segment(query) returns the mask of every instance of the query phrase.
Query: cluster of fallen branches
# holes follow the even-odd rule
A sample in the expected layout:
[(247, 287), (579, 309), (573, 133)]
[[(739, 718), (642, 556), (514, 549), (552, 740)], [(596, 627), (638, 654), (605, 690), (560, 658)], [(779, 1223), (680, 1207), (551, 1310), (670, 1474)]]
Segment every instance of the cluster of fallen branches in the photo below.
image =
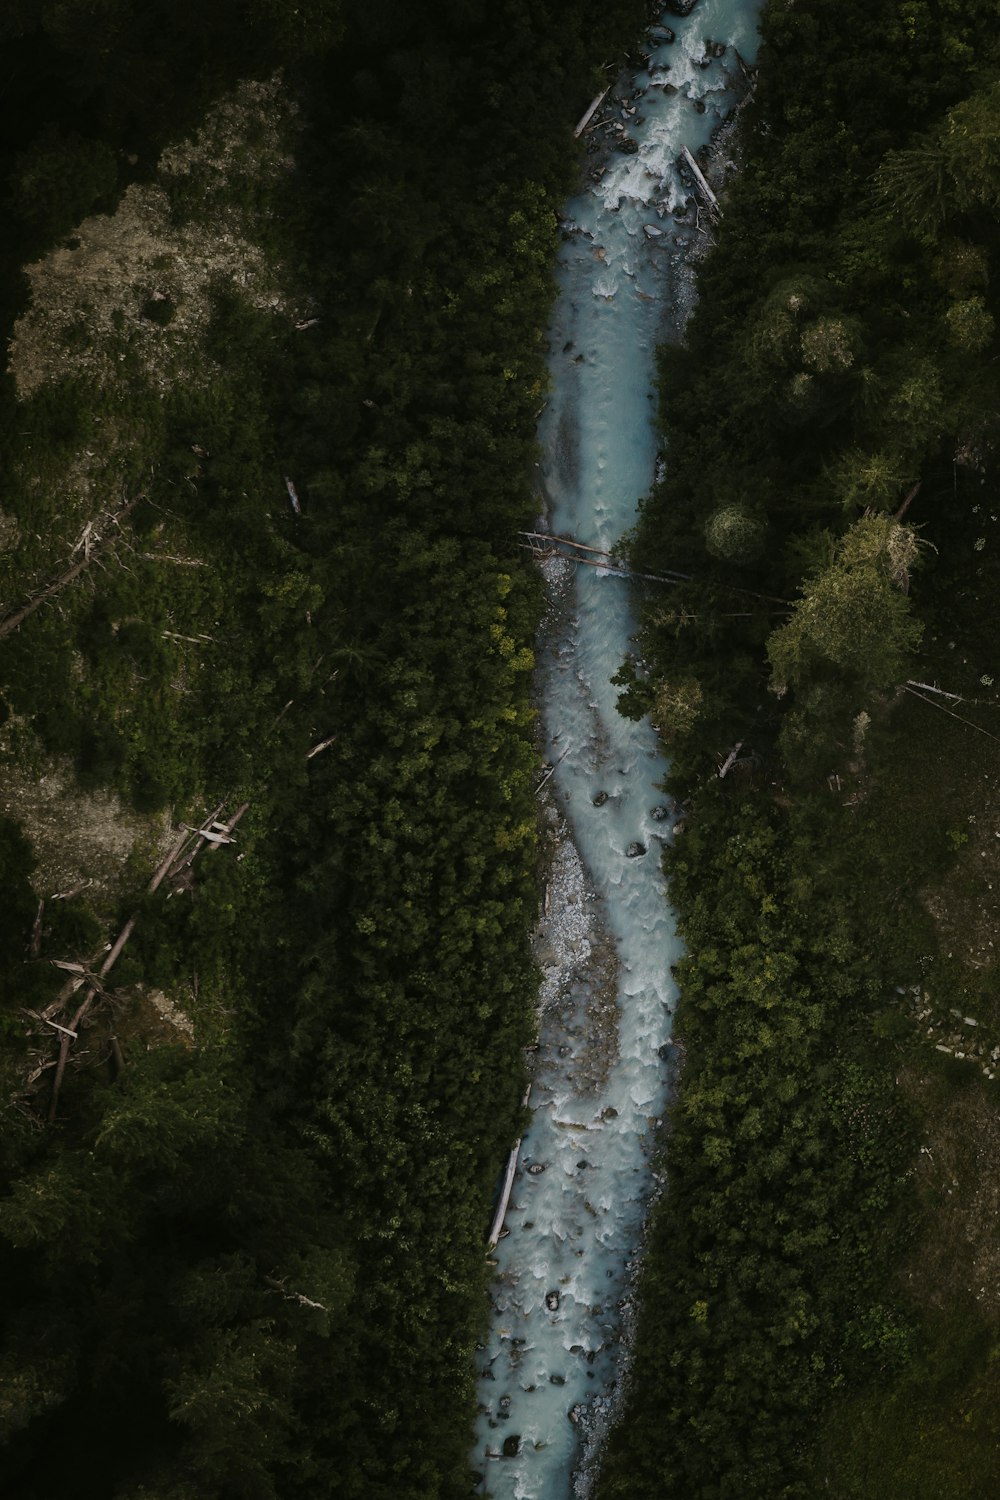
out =
[(70, 555), (76, 560), (58, 577), (31, 597), (27, 602), (0, 619), (0, 639), (13, 632), (44, 603), (57, 594), (91, 565), (106, 542), (106, 533), (109, 528), (118, 529), (122, 521), (143, 496), (139, 495), (126, 502), (119, 510), (87, 523)]
[[(50, 1027), (59, 1037), (58, 1057), (37, 1066), (26, 1081), (30, 1087), (50, 1066), (55, 1068), (47, 1119), (54, 1122), (72, 1044), (78, 1040), (81, 1026), (96, 999), (105, 995), (105, 981), (132, 936), (139, 915), (136, 911), (124, 925), (95, 969), (96, 959), (86, 962), (54, 960), (53, 965), (69, 975), (56, 997), (40, 1012), (25, 1012), (39, 1024)], [(220, 803), (198, 827), (185, 826), (147, 884), (145, 896), (153, 895), (165, 882), (174, 887), (171, 893), (185, 888), (184, 875), (202, 850), (219, 848), (234, 842), (233, 830), (249, 808), (249, 803), (243, 803), (227, 818), (220, 818), (226, 804)], [(67, 1024), (56, 1019), (82, 989), (83, 995)], [(112, 1052), (119, 1072), (124, 1064), (120, 1047), (115, 1047), (113, 1038)]]

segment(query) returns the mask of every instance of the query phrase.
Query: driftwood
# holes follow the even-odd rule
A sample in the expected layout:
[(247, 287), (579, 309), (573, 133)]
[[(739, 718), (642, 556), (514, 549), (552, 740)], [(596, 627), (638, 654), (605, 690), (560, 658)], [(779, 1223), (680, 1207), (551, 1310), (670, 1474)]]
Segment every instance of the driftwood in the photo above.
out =
[(301, 515), (301, 506), (294, 483), (289, 476), (284, 476), (284, 481), (293, 511), (296, 515)]
[(681, 153), (695, 180), (697, 186), (714, 212), (721, 217), (722, 211), (715, 195), (691, 152), (686, 146), (682, 146)]
[(573, 132), (575, 138), (579, 138), (591, 120), (610, 90), (610, 86), (601, 93), (595, 97), (579, 121)]
[(558, 766), (566, 757), (570, 752), (572, 746), (567, 746), (559, 757), (548, 769), (536, 786), (534, 795), (538, 795), (551, 777)]
[[(510, 1151), (497, 1210), (488, 1236), (487, 1249), (491, 1250), (495, 1248), (499, 1241), (512, 1190), (522, 1138), (518, 1137)], [(530, 1083), (522, 1101), (522, 1107), (527, 1107), (531, 1089)]]
[[(95, 559), (98, 554), (98, 545), (92, 538), (93, 523), (88, 523), (85, 533), (90, 533), (85, 542), (78, 542), (75, 552), (83, 545), (84, 555), (55, 580), (44, 588), (27, 603), (0, 620), (0, 639), (13, 632), (44, 603), (55, 595), (82, 573)], [(134, 508), (141, 496), (137, 496), (128, 502), (117, 512), (106, 517), (106, 521), (115, 525)]]

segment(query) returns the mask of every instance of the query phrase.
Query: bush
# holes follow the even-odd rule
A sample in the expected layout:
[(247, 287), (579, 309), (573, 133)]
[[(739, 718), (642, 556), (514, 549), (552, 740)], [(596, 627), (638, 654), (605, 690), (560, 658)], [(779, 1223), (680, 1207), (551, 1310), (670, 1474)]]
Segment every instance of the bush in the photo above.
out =
[(715, 511), (710, 517), (705, 527), (705, 541), (707, 549), (712, 555), (726, 561), (739, 562), (755, 560), (763, 550), (764, 524), (740, 505), (727, 505)]

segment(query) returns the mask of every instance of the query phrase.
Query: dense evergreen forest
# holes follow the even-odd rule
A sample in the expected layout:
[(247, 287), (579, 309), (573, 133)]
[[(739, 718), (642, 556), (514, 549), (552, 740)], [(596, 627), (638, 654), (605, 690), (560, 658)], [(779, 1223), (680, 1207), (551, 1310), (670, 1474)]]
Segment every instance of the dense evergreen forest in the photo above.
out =
[(664, 349), (660, 362), (667, 477), (646, 502), (634, 544), (643, 569), (684, 569), (693, 582), (649, 595), (638, 654), (621, 672), (623, 711), (652, 714), (674, 757), (670, 787), (685, 806), (684, 827), (667, 862), (686, 947), (677, 1024), (684, 1060), (665, 1156), (666, 1188), (654, 1214), (627, 1416), (609, 1445), (602, 1497), (963, 1497), (994, 1496), (1000, 1483), (997, 1258), (997, 794), (998, 778), (996, 446), (1000, 421), (996, 289), (1000, 263), (1000, 63), (993, 5), (771, 2), (764, 8), (757, 88), (740, 121), (738, 159), (683, 346)]
[(572, 123), (644, 18), (634, 3), (405, 5), (239, 0), (33, 4), (3, 8), (3, 314), (12, 352), (3, 390), (0, 618), (3, 1075), (0, 1410), (5, 1494), (186, 1500), (327, 1495), (420, 1500), (468, 1494), (474, 1343), (486, 1314), (484, 1239), (496, 1174), (518, 1125), (535, 985), (526, 936), (535, 911), (535, 764), (530, 674), (539, 585), (511, 539), (535, 514), (530, 479), (558, 206), (575, 177)]
[[(537, 510), (530, 487), (558, 209), (579, 170), (570, 127), (649, 17), (639, 0), (474, 0), (415, 7), (393, 0), (6, 0), (0, 144), (0, 317), (10, 357), (0, 390), (0, 1108), (0, 1478), (18, 1500), (296, 1500), (456, 1500), (469, 1494), (473, 1351), (486, 1311), (483, 1243), (498, 1168), (519, 1124), (536, 980), (526, 936), (536, 911), (536, 756), (530, 689), (540, 586), (511, 541)], [(995, 1161), (1000, 1015), (993, 944), (1000, 888), (997, 508), (1000, 54), (989, 0), (769, 0), (756, 87), (725, 150), (736, 157), (684, 345), (661, 353), (666, 478), (647, 499), (633, 545), (644, 570), (689, 570), (691, 583), (648, 593), (636, 657), (621, 670), (623, 712), (651, 715), (670, 748), (684, 827), (666, 858), (683, 933), (680, 1084), (664, 1141), (666, 1186), (649, 1233), (633, 1370), (599, 1481), (603, 1499), (993, 1497), (1000, 1475)]]

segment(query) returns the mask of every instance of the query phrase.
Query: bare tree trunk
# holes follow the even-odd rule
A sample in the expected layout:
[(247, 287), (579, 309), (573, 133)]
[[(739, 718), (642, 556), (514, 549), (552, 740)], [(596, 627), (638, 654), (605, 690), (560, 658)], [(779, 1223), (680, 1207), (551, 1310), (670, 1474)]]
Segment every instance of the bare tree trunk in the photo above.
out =
[[(44, 589), (24, 606), (0, 620), (0, 638), (4, 637), (15, 630), (44, 603), (77, 577), (88, 567), (98, 554), (97, 545), (87, 548), (83, 557)], [(118, 523), (138, 502), (138, 496), (128, 502), (116, 513), (106, 518), (111, 522)]]
[(610, 90), (610, 86), (601, 93), (595, 97), (579, 121), (574, 130), (574, 138), (579, 138), (597, 110)]
[(698, 187), (714, 211), (721, 217), (722, 212), (717, 199), (691, 152), (687, 147), (683, 145), (681, 153), (696, 182)]
[[(496, 1213), (489, 1233), (487, 1247), (489, 1251), (496, 1247), (500, 1237), (512, 1190), (522, 1138), (518, 1137), (509, 1154), (504, 1180)], [(522, 1100), (522, 1107), (527, 1106), (531, 1090), (530, 1084)]]

